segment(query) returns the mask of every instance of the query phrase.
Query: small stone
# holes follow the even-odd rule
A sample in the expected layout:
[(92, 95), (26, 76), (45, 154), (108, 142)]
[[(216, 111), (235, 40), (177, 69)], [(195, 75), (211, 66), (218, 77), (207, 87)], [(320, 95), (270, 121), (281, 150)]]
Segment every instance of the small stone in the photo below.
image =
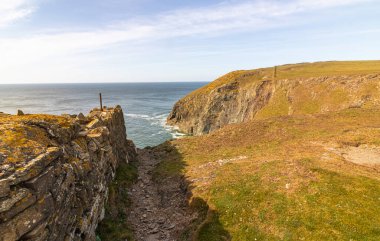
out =
[(10, 192), (10, 188), (9, 181), (6, 179), (2, 180), (0, 180), (0, 198), (8, 196), (8, 195)]
[(78, 133), (79, 138), (80, 137), (84, 137), (88, 135), (89, 133), (89, 131), (82, 131)]
[(168, 229), (172, 229), (176, 226), (173, 224), (171, 225), (170, 225), (166, 228)]
[(79, 113), (77, 117), (79, 120), (85, 120), (85, 117), (83, 113)]
[(99, 120), (100, 119), (95, 119), (93, 120), (88, 124), (85, 126), (89, 129), (93, 129), (101, 126), (101, 124)]
[(76, 118), (77, 122), (78, 120), (80, 124), (86, 124), (88, 122), (88, 118), (83, 115), (83, 113), (79, 113), (77, 117)]
[(71, 118), (71, 115), (69, 114), (61, 114), (61, 116), (67, 118)]
[(149, 232), (152, 234), (154, 234), (159, 232), (159, 229), (157, 228), (155, 228), (151, 231)]
[(17, 113), (18, 116), (23, 116), (24, 114), (25, 113), (21, 110), (18, 110)]

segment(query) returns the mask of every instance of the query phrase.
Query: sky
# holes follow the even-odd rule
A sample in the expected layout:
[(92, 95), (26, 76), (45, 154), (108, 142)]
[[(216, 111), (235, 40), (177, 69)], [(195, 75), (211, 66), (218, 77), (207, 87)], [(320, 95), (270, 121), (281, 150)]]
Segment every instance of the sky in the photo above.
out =
[(180, 0), (0, 0), (0, 84), (27, 83), (161, 82), (200, 81), (210, 81), (230, 71), (241, 69), (251, 69), (290, 63), (309, 62), (333, 60), (365, 60), (380, 59), (380, 0), (374, 0)]

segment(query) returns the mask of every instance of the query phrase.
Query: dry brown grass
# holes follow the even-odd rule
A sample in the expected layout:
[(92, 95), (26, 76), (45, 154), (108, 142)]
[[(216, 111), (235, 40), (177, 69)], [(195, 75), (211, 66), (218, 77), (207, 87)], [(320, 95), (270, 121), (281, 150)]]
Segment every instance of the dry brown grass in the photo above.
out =
[[(216, 240), (211, 237), (218, 237), (218, 230), (227, 230), (234, 240), (349, 240), (376, 240), (380, 238), (380, 212), (376, 204), (380, 199), (380, 169), (378, 165), (353, 163), (336, 151), (347, 146), (363, 146), (380, 147), (380, 110), (355, 108), (333, 113), (314, 115), (299, 115), (284, 117), (278, 117), (227, 126), (206, 136), (190, 137), (171, 142), (181, 156), (181, 160), (168, 158), (156, 169), (164, 175), (176, 175), (181, 171), (191, 183), (193, 196), (207, 201), (208, 205), (219, 214), (218, 227), (222, 225), (223, 229), (214, 229), (211, 222), (201, 229), (200, 240)], [(179, 161), (184, 162), (182, 169), (178, 167)]]
[[(328, 62), (303, 63), (295, 64), (290, 64), (279, 66), (277, 66), (277, 80), (286, 79), (303, 78), (327, 76), (352, 75), (367, 74), (380, 73), (380, 61), (332, 61)], [(192, 93), (192, 95), (197, 95), (206, 94), (211, 90), (228, 83), (235, 81), (243, 83), (261, 80), (266, 78), (271, 79), (273, 74), (273, 67), (268, 68), (263, 68), (252, 70), (242, 70), (234, 71), (220, 77), (207, 85)]]

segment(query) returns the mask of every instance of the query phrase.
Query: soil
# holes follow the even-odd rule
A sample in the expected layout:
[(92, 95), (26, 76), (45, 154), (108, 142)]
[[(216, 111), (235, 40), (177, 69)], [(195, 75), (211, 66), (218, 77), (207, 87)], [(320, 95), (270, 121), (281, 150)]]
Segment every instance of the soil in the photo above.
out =
[(341, 155), (347, 160), (354, 163), (359, 164), (371, 164), (373, 165), (380, 164), (380, 148), (373, 146), (374, 147), (368, 146), (361, 146), (357, 147), (349, 147), (343, 148), (339, 151), (341, 151)]
[(189, 226), (192, 221), (196, 218), (196, 214), (192, 213), (187, 204), (187, 193), (181, 188), (181, 184), (178, 180), (174, 180), (175, 183), (168, 185), (162, 186), (162, 182), (158, 183), (153, 180), (152, 175), (154, 168), (159, 162), (152, 150), (148, 149), (138, 150), (138, 173), (139, 177), (137, 181), (129, 190), (132, 203), (128, 217), (129, 224), (133, 230), (136, 241), (170, 241), (179, 240), (184, 229)]

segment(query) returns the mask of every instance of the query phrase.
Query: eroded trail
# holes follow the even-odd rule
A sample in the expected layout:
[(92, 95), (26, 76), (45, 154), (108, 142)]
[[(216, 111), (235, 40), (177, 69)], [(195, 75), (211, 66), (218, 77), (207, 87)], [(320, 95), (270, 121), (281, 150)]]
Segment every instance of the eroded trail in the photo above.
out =
[(139, 176), (138, 180), (130, 189), (130, 197), (132, 202), (130, 214), (128, 216), (129, 222), (134, 232), (136, 240), (141, 241), (171, 241), (178, 240), (181, 233), (195, 217), (188, 210), (186, 198), (186, 190), (183, 190), (180, 183), (176, 181), (167, 186), (163, 187), (153, 181), (152, 177), (152, 173), (155, 167), (159, 162), (152, 150), (144, 149), (138, 151), (139, 157), (138, 172)]

